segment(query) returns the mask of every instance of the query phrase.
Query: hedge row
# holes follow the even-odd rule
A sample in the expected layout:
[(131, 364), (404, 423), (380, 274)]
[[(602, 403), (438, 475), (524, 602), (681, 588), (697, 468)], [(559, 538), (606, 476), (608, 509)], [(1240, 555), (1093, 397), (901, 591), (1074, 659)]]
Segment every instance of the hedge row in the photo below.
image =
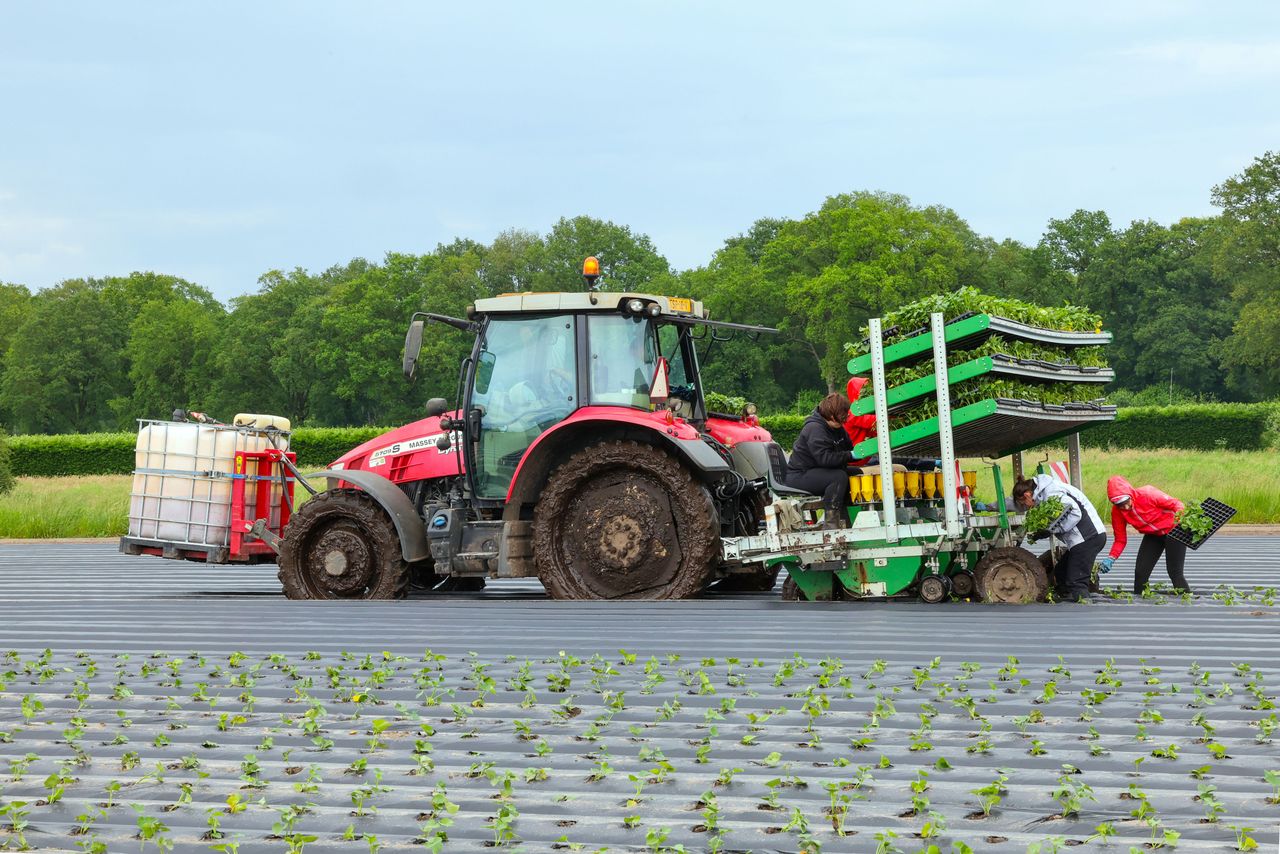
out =
[[(136, 433), (96, 433), (73, 435), (30, 435), (10, 437), (9, 442), (13, 474), (19, 476), (49, 476), (127, 474), (134, 470)], [(361, 427), (357, 428), (299, 428), (292, 433), (292, 448), (298, 455), (299, 465), (305, 468), (322, 468), (354, 447), (385, 432), (388, 428)]]
[(0, 429), (0, 495), (14, 488), (14, 476), (11, 466), (11, 460), (7, 434)]
[(1116, 421), (1081, 432), (1082, 444), (1094, 447), (1141, 448), (1171, 448), (1195, 450), (1260, 450), (1276, 446), (1280, 437), (1280, 407), (1276, 404), (1227, 404), (1218, 403), (1152, 407), (1133, 407), (1119, 409)]
[[(1256, 450), (1280, 446), (1280, 407), (1275, 404), (1196, 404), (1167, 407), (1139, 407), (1120, 409), (1117, 421), (1082, 432), (1082, 443), (1092, 447)], [(20, 476), (41, 476), (127, 474), (134, 469), (134, 433), (100, 433), (96, 434), (15, 436), (9, 438), (12, 474)], [(300, 428), (293, 433), (293, 447), (303, 468), (320, 468), (356, 446), (383, 433), (388, 428), (360, 427), (356, 428)], [(762, 416), (761, 423), (783, 447), (791, 448), (806, 416), (783, 414)]]

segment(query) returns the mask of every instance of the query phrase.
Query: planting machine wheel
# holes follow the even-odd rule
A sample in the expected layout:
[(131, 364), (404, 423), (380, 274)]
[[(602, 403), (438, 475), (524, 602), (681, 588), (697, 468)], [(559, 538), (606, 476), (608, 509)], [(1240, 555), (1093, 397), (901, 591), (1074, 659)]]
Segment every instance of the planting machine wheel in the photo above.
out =
[(921, 580), (919, 588), (919, 595), (922, 601), (931, 604), (937, 604), (947, 599), (951, 589), (951, 582), (946, 576), (936, 575), (928, 575)]
[(975, 579), (973, 573), (967, 570), (962, 570), (952, 574), (950, 577), (952, 588), (952, 593), (959, 598), (967, 598), (973, 595), (975, 591)]
[(410, 576), (408, 564), (403, 560), (399, 540), (392, 521), (372, 497), (358, 490), (340, 489), (320, 493), (303, 505), (290, 521), (278, 560), (278, 576), (289, 599), (396, 599), (405, 596)]
[(1026, 550), (1016, 547), (991, 549), (976, 565), (974, 574), (977, 591), (985, 603), (1025, 604), (1043, 600), (1048, 588), (1048, 579), (1044, 567), (1036, 557)]
[(572, 455), (552, 473), (537, 505), (533, 526), (535, 559), (540, 580), (554, 599), (676, 599), (697, 596), (708, 583), (719, 545), (719, 522), (709, 493), (679, 462), (658, 448), (632, 441), (613, 441), (590, 446)]

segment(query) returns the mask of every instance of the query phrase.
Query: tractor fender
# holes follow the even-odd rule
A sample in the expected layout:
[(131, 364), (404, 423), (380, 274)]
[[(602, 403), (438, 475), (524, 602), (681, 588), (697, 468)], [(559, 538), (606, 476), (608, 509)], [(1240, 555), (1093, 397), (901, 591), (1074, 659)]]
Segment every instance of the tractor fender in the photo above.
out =
[(425, 526), (410, 500), (401, 489), (388, 479), (374, 472), (358, 470), (329, 470), (304, 474), (304, 479), (323, 478), (328, 480), (332, 489), (336, 480), (366, 492), (385, 510), (395, 526), (400, 543), (403, 558), (409, 563), (427, 559), (430, 555), (425, 532)]
[(705, 442), (694, 428), (686, 423), (669, 425), (654, 413), (642, 413), (630, 408), (595, 406), (581, 409), (540, 435), (529, 447), (516, 470), (507, 497), (508, 507), (515, 507), (521, 502), (534, 502), (539, 487), (559, 461), (558, 453), (566, 447), (576, 447), (579, 443), (591, 441), (609, 431), (615, 431), (620, 438), (641, 438), (667, 450), (688, 467), (699, 480), (706, 482), (717, 481), (731, 471), (730, 465)]

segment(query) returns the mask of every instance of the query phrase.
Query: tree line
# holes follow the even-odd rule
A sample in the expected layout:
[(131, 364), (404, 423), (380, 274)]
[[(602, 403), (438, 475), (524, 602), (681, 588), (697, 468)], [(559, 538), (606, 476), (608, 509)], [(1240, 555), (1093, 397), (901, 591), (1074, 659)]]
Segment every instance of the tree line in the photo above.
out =
[(1164, 224), (1142, 219), (1120, 228), (1104, 212), (1082, 210), (1050, 222), (1035, 246), (979, 235), (950, 207), (913, 205), (904, 195), (860, 191), (828, 197), (819, 209), (799, 219), (765, 218), (723, 243), (704, 267), (675, 271), (649, 238), (624, 226), (584, 216), (561, 219), (545, 234), (509, 229), (487, 244), (461, 238), (421, 255), (390, 253), (378, 263), (358, 258), (319, 273), (273, 270), (260, 277), (257, 291), (222, 304), (198, 284), (155, 272), (69, 280), (35, 292), (22, 285), (0, 283), (0, 423), (13, 432), (50, 433), (129, 429), (138, 417), (164, 418), (177, 406), (227, 415), (240, 411), (283, 413), (299, 424), (326, 426), (400, 423), (417, 418), (427, 397), (456, 397), (458, 367), (471, 342), (461, 332), (433, 327), (424, 344), (417, 383), (409, 388), (399, 371), (403, 332), (416, 309), (461, 316), (474, 300), (509, 291), (579, 290), (582, 257), (599, 256), (605, 289), (663, 293), (700, 298), (718, 319), (778, 327), (780, 335), (705, 344), (703, 371), (707, 388), (756, 401), (764, 410), (804, 409), (824, 391), (843, 385), (847, 343), (857, 339), (867, 319), (927, 294), (972, 285), (985, 292), (1051, 305), (1072, 302), (1100, 311), (1115, 337), (1109, 355), (1118, 377), (1109, 394), (1122, 402), (1273, 399), (1280, 388), (1280, 153), (1268, 152), (1210, 191), (1219, 214)]

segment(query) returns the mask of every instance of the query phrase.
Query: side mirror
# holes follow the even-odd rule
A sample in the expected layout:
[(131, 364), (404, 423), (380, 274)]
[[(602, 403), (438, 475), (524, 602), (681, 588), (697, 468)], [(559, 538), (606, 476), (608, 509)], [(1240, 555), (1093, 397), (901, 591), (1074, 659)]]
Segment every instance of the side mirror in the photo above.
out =
[(412, 321), (406, 334), (402, 367), (405, 377), (409, 380), (413, 380), (416, 370), (416, 366), (421, 348), (425, 324), (424, 320), (419, 320)]
[(430, 398), (426, 403), (425, 412), (426, 417), (439, 417), (449, 410), (449, 404), (445, 398)]

